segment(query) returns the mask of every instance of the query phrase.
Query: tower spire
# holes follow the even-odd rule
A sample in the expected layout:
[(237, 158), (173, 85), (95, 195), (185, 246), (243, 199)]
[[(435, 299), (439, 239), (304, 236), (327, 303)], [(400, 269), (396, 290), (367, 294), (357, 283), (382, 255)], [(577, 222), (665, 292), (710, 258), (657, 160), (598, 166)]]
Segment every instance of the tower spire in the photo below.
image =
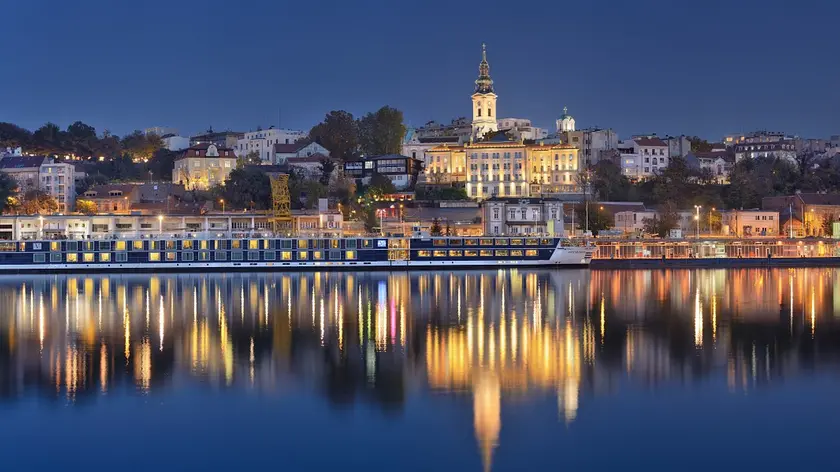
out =
[(494, 93), (493, 86), (493, 82), (490, 77), (489, 66), (486, 55), (486, 44), (482, 43), (482, 60), (479, 66), (479, 76), (475, 83), (476, 84), (475, 93)]

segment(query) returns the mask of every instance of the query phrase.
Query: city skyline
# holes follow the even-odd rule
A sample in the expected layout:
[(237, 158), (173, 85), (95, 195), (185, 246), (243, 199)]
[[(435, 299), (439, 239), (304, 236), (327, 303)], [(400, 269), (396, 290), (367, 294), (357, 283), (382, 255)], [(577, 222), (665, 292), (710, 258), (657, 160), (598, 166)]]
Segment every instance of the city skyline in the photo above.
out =
[[(566, 105), (580, 128), (596, 126), (614, 128), (623, 136), (648, 133), (698, 135), (713, 141), (726, 134), (769, 128), (805, 137), (826, 137), (837, 133), (836, 105), (840, 95), (829, 83), (835, 65), (819, 58), (830, 57), (831, 33), (799, 21), (840, 12), (840, 6), (799, 4), (798, 10), (782, 9), (782, 2), (742, 2), (738, 5), (671, 6), (657, 1), (609, 6), (612, 14), (604, 16), (588, 5), (534, 5), (530, 9), (499, 14), (499, 9), (449, 5), (445, 16), (433, 5), (407, 13), (392, 5), (372, 0), (367, 8), (336, 7), (325, 14), (314, 5), (233, 6), (222, 2), (166, 4), (152, 4), (139, 12), (121, 6), (105, 9), (93, 1), (70, 5), (36, 2), (12, 5), (7, 34), (21, 39), (2, 82), (4, 110), (0, 119), (33, 129), (50, 120), (64, 127), (77, 119), (118, 134), (155, 126), (171, 126), (188, 135), (212, 128), (244, 131), (272, 125), (307, 130), (332, 109), (345, 109), (358, 116), (387, 104), (404, 111), (406, 125), (416, 127), (432, 120), (443, 122), (470, 114), (470, 95), (481, 54), (481, 44), (485, 41), (499, 100), (499, 117), (526, 118), (549, 130)], [(251, 24), (248, 28), (230, 28), (235, 34), (208, 34), (220, 15)], [(65, 36), (87, 54), (69, 54), (53, 48)], [(517, 19), (533, 25), (525, 32), (502, 34)], [(451, 40), (448, 32), (465, 29), (476, 32)], [(56, 13), (42, 18), (39, 11), (47, 4)], [(270, 26), (280, 17), (286, 20), (282, 29)], [(435, 29), (445, 34), (405, 34)], [(98, 27), (78, 29), (79, 19)], [(37, 19), (39, 35), (31, 29)]]

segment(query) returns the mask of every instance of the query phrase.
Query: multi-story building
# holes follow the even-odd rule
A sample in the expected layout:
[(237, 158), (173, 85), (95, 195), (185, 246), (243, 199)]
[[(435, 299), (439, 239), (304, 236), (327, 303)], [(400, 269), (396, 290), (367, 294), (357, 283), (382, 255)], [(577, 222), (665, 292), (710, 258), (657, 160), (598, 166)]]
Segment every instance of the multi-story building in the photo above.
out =
[(15, 180), (21, 193), (39, 189), (40, 175), (40, 169), (42, 165), (52, 163), (53, 159), (42, 156), (25, 156), (18, 154), (13, 155), (8, 155), (0, 159), (0, 170), (8, 175)]
[(415, 128), (408, 128), (401, 149), (401, 154), (422, 161), (424, 171), (419, 174), (418, 182), (429, 183), (433, 183), (428, 177), (428, 173), (433, 163), (433, 156), (428, 153), (428, 151), (438, 146), (445, 145), (457, 145), (461, 144), (461, 139), (456, 136), (435, 136), (421, 137)]
[(670, 159), (669, 148), (668, 144), (656, 137), (638, 137), (631, 140), (623, 141), (618, 144), (618, 148), (620, 155), (621, 166), (623, 175), (631, 179), (642, 179), (651, 177), (668, 166)]
[(564, 236), (564, 218), (563, 203), (557, 199), (545, 198), (493, 198), (482, 202), (484, 229), (487, 235), (541, 235)]
[(93, 202), (96, 206), (97, 213), (118, 213), (127, 214), (131, 209), (132, 205), (140, 202), (138, 186), (131, 184), (105, 184), (91, 187), (83, 193), (83, 199)]
[(58, 213), (67, 213), (73, 211), (75, 204), (76, 195), (74, 173), (75, 169), (73, 165), (68, 163), (55, 163), (49, 162), (40, 166), (39, 171), (39, 189), (53, 197), (58, 202)]
[(220, 148), (213, 144), (203, 144), (190, 147), (183, 151), (179, 157), (175, 160), (173, 172), (173, 182), (183, 185), (188, 190), (205, 190), (217, 185), (222, 185), (227, 180), (230, 173), (236, 166), (236, 157), (234, 151), (228, 148)]
[(215, 132), (211, 127), (206, 133), (190, 137), (190, 146), (207, 145), (211, 144), (215, 146), (219, 149), (234, 149), (240, 139), (244, 138), (244, 133), (231, 131)]
[(415, 130), (416, 135), (420, 138), (429, 138), (452, 137), (458, 138), (458, 143), (468, 142), (472, 135), (472, 122), (464, 116), (451, 120), (450, 124), (444, 125), (433, 120), (420, 127)]
[(759, 131), (747, 134), (740, 139), (734, 146), (736, 162), (742, 159), (747, 158), (751, 159), (760, 157), (769, 158), (777, 158), (795, 161), (796, 153), (795, 144), (793, 138), (787, 137), (784, 133), (776, 132)]
[[(601, 159), (604, 153), (617, 149), (619, 144), (618, 135), (611, 129), (590, 128), (588, 129), (563, 131), (557, 134), (556, 142), (561, 142), (569, 144), (580, 149), (580, 159), (583, 164), (587, 163), (591, 165), (597, 164)], [(569, 117), (572, 121), (571, 127), (573, 128), (573, 119)]]
[(166, 135), (162, 137), (163, 146), (167, 149), (174, 152), (181, 151), (189, 147), (190, 145), (190, 139), (186, 137), (175, 135)]
[(383, 155), (367, 157), (361, 160), (350, 162), (345, 162), (344, 167), (345, 174), (355, 179), (368, 183), (373, 175), (378, 173), (388, 178), (398, 190), (413, 188), (421, 169), (422, 161), (413, 158), (396, 154)]
[(269, 164), (273, 162), (275, 150), (275, 145), (281, 144), (286, 145), (291, 145), (306, 138), (308, 134), (303, 131), (270, 127), (269, 129), (257, 129), (259, 130), (244, 133), (244, 137), (238, 140), (235, 149), (236, 156), (242, 157), (252, 153), (256, 153), (264, 164)]
[(664, 142), (669, 146), (669, 153), (671, 157), (685, 157), (691, 150), (691, 144), (687, 136), (683, 135), (673, 137), (669, 136), (664, 139)]
[(310, 157), (316, 155), (330, 156), (330, 152), (317, 142), (305, 140), (291, 143), (277, 143), (272, 145), (274, 154), (273, 159), (273, 164), (283, 164), (288, 161), (292, 161), (296, 159)]
[(831, 227), (832, 223), (840, 220), (840, 195), (834, 194), (803, 193), (787, 196), (765, 197), (762, 200), (762, 210), (769, 211), (777, 211), (780, 215), (780, 230), (783, 235), (793, 234), (800, 236), (826, 236), (832, 234)]
[(548, 133), (545, 129), (533, 126), (531, 120), (516, 118), (505, 118), (498, 120), (498, 129), (506, 132), (507, 134), (516, 140), (537, 140), (546, 138)]
[(721, 234), (730, 236), (741, 237), (770, 236), (776, 237), (780, 235), (779, 230), (780, 216), (778, 211), (746, 210), (731, 210), (721, 212)]
[(684, 156), (686, 162), (689, 166), (706, 172), (713, 177), (716, 182), (720, 184), (729, 182), (729, 174), (735, 162), (733, 153), (729, 151), (714, 151), (702, 152), (698, 151), (694, 152), (690, 152)]

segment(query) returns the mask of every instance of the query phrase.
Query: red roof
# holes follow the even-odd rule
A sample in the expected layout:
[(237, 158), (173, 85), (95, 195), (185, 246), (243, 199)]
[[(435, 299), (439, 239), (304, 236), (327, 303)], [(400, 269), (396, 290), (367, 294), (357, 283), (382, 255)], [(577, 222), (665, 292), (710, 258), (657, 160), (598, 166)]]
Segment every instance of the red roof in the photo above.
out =
[(640, 146), (650, 146), (663, 147), (667, 147), (667, 144), (659, 138), (653, 137), (655, 138), (642, 137), (644, 138), (638, 138), (634, 141)]

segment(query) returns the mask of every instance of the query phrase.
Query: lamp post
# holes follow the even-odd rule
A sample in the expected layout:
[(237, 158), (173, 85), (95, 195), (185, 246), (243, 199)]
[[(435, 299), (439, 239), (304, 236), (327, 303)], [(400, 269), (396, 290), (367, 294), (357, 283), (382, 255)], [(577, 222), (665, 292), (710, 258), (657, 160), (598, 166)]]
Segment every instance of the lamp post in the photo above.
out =
[(159, 215), (158, 217), (159, 221), (159, 231), (161, 235), (162, 233), (162, 228), (164, 216), (163, 215)]
[(43, 239), (44, 225), (44, 218), (43, 216), (39, 216), (40, 228), (40, 232), (39, 239)]
[(402, 203), (399, 205), (400, 213), (400, 218), (401, 230), (404, 238), (406, 236), (405, 232), (404, 217), (404, 206)]
[(224, 199), (220, 199), (220, 202), (222, 206), (222, 212), (225, 213), (225, 201)]
[(384, 232), (383, 219), (385, 210), (383, 209), (376, 210), (378, 211), (380, 222), (380, 236), (384, 236)]
[(712, 207), (709, 212), (709, 217), (708, 221), (709, 233), (711, 235), (713, 234), (712, 225), (712, 213), (716, 210), (714, 209), (716, 208)]
[(699, 229), (700, 219), (699, 214), (701, 208), (703, 208), (699, 205), (695, 205), (696, 215), (695, 213), (696, 231), (696, 238), (699, 239)]

